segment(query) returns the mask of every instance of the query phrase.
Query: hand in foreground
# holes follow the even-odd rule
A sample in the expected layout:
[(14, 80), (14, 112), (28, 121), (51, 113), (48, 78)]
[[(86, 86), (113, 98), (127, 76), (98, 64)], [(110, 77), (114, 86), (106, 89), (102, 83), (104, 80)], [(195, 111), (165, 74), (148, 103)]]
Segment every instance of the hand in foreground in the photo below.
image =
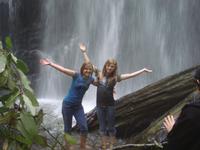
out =
[(151, 70), (146, 68), (142, 69), (146, 72), (152, 73), (151, 72), (153, 71)]
[(82, 43), (81, 44), (80, 42), (79, 47), (82, 52), (86, 52), (86, 48), (87, 49), (85, 45)]
[(165, 129), (166, 127), (167, 132), (170, 132), (172, 129), (175, 123), (175, 120), (173, 116), (171, 115), (169, 115), (164, 118), (164, 122), (163, 122)]
[(45, 65), (50, 65), (51, 63), (51, 61), (45, 58), (41, 59), (40, 60), (40, 64)]

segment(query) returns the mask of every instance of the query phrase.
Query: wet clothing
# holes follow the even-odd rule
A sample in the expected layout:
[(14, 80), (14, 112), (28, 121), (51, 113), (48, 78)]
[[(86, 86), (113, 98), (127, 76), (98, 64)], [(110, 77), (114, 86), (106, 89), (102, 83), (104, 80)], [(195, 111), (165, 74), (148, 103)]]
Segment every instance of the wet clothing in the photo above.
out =
[(84, 79), (82, 75), (79, 73), (75, 73), (74, 77), (73, 75), (73, 79), (71, 85), (71, 86), (67, 95), (66, 97), (65, 95), (64, 101), (66, 101), (70, 106), (70, 104), (73, 105), (81, 104), (82, 100), (83, 97), (85, 93), (89, 87), (92, 82), (93, 84), (94, 79), (91, 75), (88, 79)]
[(99, 123), (99, 131), (101, 135), (106, 135), (115, 136), (116, 132), (115, 125), (115, 112), (114, 103), (115, 101), (113, 96), (114, 88), (115, 84), (120, 81), (120, 77), (118, 76), (116, 76), (110, 81), (109, 82), (107, 78), (103, 78), (105, 79), (99, 81), (99, 83), (97, 87), (97, 115)]
[(181, 113), (172, 129), (169, 133), (168, 136), (168, 143), (165, 149), (168, 150), (199, 150), (200, 148), (200, 104), (200, 94), (197, 95), (196, 94), (194, 100), (190, 103), (184, 106), (181, 112)]
[(80, 128), (80, 133), (83, 134), (87, 134), (88, 130), (87, 123), (85, 115), (84, 110), (81, 103), (82, 103), (82, 99), (85, 93), (89, 87), (91, 83), (93, 83), (94, 80), (93, 77), (89, 77), (88, 79), (84, 79), (82, 75), (79, 73), (75, 73), (75, 74), (73, 77), (73, 78), (70, 89), (68, 93), (64, 98), (62, 106), (62, 112), (64, 124), (64, 129), (65, 133), (69, 133), (70, 134), (72, 126), (72, 117), (74, 116)]

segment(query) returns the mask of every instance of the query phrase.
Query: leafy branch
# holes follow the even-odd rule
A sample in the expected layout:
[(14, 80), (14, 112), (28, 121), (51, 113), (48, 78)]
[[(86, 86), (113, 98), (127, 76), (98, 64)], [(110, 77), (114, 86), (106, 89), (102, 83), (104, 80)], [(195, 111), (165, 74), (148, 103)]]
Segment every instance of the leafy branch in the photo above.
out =
[(35, 96), (31, 87), (30, 86), (30, 82), (26, 76), (28, 69), (27, 65), (21, 60), (16, 58), (9, 50), (12, 46), (11, 41), (8, 36), (6, 39), (7, 50), (3, 49), (0, 41), (0, 95), (1, 93), (0, 100), (0, 138), (3, 143), (3, 149), (5, 150), (14, 148), (15, 149), (19, 149), (26, 150), (31, 148), (33, 144), (39, 145), (44, 147), (48, 146), (47, 142), (45, 138), (39, 134), (39, 130), (42, 120), (39, 116), (43, 116), (43, 111), (35, 112), (39, 104)]

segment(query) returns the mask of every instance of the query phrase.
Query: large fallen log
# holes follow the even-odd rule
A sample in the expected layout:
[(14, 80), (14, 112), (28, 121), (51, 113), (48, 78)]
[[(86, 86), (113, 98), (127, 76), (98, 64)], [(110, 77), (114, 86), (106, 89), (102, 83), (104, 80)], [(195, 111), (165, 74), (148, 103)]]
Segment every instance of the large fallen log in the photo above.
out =
[[(166, 112), (183, 100), (192, 93), (195, 89), (195, 84), (191, 81), (193, 81), (192, 75), (193, 71), (199, 66), (192, 68), (168, 77), (161, 80), (157, 82), (145, 87), (142, 89), (135, 92), (122, 97), (116, 101), (116, 120), (117, 136), (121, 138), (128, 138), (132, 137), (132, 138), (140, 133), (150, 125), (154, 121), (160, 117)], [(98, 129), (98, 123), (96, 113), (96, 109), (94, 109), (87, 114), (89, 131), (93, 131)]]
[(135, 136), (133, 136), (129, 137), (127, 142), (133, 143), (131, 142), (140, 143), (142, 142), (147, 143), (151, 142), (149, 143), (155, 142), (155, 141), (160, 143), (163, 142), (167, 135), (167, 132), (163, 125), (164, 117), (168, 115), (168, 114), (172, 115), (176, 118), (178, 117), (184, 105), (188, 103), (188, 102), (193, 100), (193, 94), (195, 93), (192, 93), (183, 100), (181, 101), (167, 112), (163, 115), (158, 118), (154, 121), (145, 129), (141, 132)]

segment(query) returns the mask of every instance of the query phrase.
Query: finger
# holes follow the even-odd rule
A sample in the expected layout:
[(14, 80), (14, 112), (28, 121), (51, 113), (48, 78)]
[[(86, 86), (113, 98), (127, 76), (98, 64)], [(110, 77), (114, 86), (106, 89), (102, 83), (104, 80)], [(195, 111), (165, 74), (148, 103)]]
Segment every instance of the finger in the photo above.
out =
[(174, 122), (174, 118), (171, 114), (169, 117), (169, 119), (171, 124), (174, 124), (175, 120)]
[(171, 116), (171, 120), (174, 125), (175, 121), (175, 120), (173, 116)]
[(163, 122), (164, 127), (166, 128), (167, 125), (166, 122)]
[(173, 123), (172, 122), (171, 116), (169, 115), (168, 114), (167, 119), (169, 124)]

